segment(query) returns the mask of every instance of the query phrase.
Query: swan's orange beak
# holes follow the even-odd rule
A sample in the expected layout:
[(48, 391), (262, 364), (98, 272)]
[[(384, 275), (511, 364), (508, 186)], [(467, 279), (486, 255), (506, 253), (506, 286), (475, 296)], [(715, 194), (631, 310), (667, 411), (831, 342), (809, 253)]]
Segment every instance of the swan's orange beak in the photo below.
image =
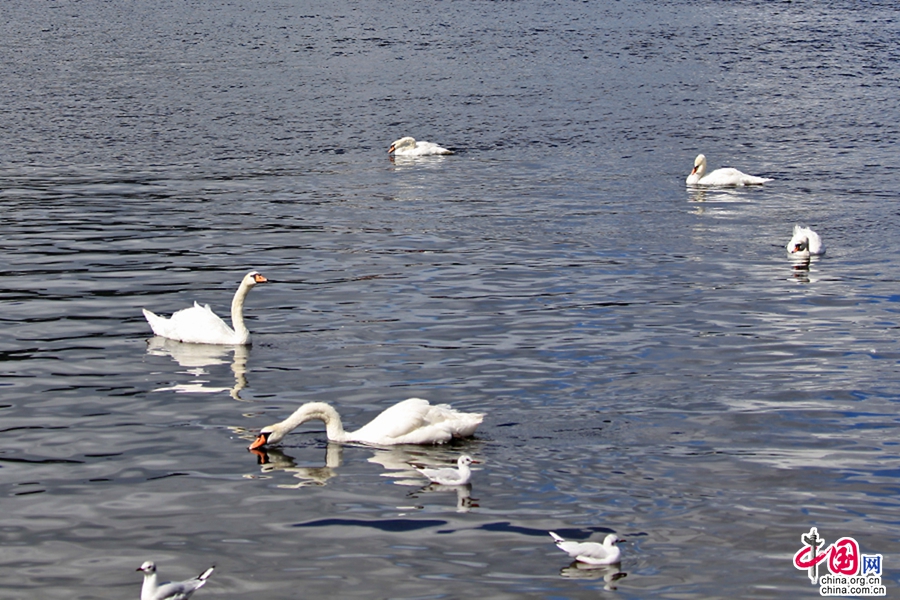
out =
[(695, 174), (697, 170), (697, 169), (696, 165), (692, 170), (690, 174), (691, 175)]
[(267, 278), (260, 274), (256, 274), (254, 277), (255, 282), (257, 283), (261, 283), (268, 282)]
[(250, 451), (265, 445), (267, 443), (268, 435), (265, 433), (261, 433), (249, 447)]
[(395, 146), (393, 145), (391, 145), (389, 149), (389, 154), (393, 153), (395, 150)]

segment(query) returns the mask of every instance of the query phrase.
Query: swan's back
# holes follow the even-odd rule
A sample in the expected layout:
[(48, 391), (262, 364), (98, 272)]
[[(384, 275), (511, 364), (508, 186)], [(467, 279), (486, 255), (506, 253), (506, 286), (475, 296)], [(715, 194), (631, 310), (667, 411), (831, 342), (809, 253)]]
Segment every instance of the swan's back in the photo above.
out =
[(417, 141), (412, 136), (408, 136), (395, 141), (391, 146), (389, 152), (393, 153), (397, 156), (406, 156), (411, 157), (437, 155), (452, 154), (453, 152), (434, 143), (426, 141)]
[(701, 185), (728, 186), (761, 185), (773, 179), (754, 176), (746, 174), (735, 168), (726, 167), (717, 169), (702, 177), (697, 183)]
[(350, 434), (350, 440), (378, 445), (443, 443), (455, 437), (467, 437), (473, 435), (477, 427), (483, 421), (483, 415), (478, 413), (464, 413), (456, 410), (447, 405), (432, 405), (425, 399), (411, 398), (394, 405), (384, 411), (364, 427)]
[(194, 306), (175, 312), (171, 318), (164, 318), (143, 308), (143, 312), (155, 335), (163, 337), (189, 343), (214, 343), (225, 344), (236, 343), (236, 334), (223, 320), (214, 313), (208, 305), (201, 305), (195, 302)]

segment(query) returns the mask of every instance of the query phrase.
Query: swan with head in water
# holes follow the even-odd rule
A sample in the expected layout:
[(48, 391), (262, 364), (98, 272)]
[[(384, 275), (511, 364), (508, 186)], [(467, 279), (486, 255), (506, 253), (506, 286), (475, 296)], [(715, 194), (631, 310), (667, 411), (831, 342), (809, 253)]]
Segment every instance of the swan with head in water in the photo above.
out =
[(436, 155), (444, 155), (453, 154), (453, 152), (434, 143), (425, 141), (416, 141), (412, 136), (407, 136), (393, 142), (389, 149), (389, 154), (393, 154), (396, 156), (406, 156), (410, 157)]
[(253, 449), (278, 442), (291, 431), (307, 421), (320, 420), (325, 423), (328, 440), (336, 442), (354, 442), (379, 446), (403, 444), (429, 444), (444, 443), (451, 439), (472, 436), (485, 415), (478, 413), (465, 413), (453, 409), (448, 405), (431, 405), (426, 399), (410, 398), (386, 409), (365, 426), (354, 432), (345, 432), (338, 412), (328, 404), (321, 402), (305, 403), (283, 422), (261, 428), (259, 435), (249, 449)]
[(155, 335), (177, 341), (193, 343), (237, 345), (249, 344), (250, 333), (244, 324), (243, 309), (245, 299), (250, 290), (257, 284), (267, 282), (267, 278), (255, 271), (251, 271), (243, 279), (233, 298), (231, 307), (232, 329), (206, 305), (201, 306), (195, 301), (194, 306), (175, 312), (171, 318), (162, 317), (142, 308), (143, 312)]
[(793, 235), (786, 247), (788, 253), (795, 257), (802, 258), (807, 258), (813, 255), (821, 255), (825, 254), (825, 248), (819, 235), (814, 231), (809, 228), (795, 225), (793, 231)]
[(732, 186), (761, 185), (773, 179), (754, 176), (746, 174), (734, 168), (719, 168), (706, 175), (707, 163), (706, 157), (700, 153), (695, 159), (693, 169), (686, 180), (687, 185), (710, 186)]

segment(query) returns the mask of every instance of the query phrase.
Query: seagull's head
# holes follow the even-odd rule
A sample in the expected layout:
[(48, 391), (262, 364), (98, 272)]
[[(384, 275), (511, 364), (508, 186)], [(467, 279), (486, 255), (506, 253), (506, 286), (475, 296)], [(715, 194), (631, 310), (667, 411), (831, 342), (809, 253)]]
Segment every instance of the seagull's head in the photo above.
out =
[(154, 562), (150, 561), (145, 561), (140, 567), (135, 570), (140, 571), (146, 575), (150, 575), (156, 573), (156, 566)]

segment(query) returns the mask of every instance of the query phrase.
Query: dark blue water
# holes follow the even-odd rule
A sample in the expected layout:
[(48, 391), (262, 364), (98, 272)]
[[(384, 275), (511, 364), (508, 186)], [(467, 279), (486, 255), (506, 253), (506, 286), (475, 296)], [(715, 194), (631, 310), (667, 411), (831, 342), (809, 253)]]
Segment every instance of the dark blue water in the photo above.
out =
[[(819, 594), (790, 560), (813, 525), (827, 541), (854, 536), (864, 554), (882, 553), (888, 596), (900, 583), (892, 561), (900, 545), (898, 417), (898, 209), (898, 17), (895, 6), (877, 3), (553, 2), (99, 2), (7, 2), (0, 18), (0, 180), (2, 273), (0, 359), (0, 589), (4, 598), (137, 598), (141, 561), (156, 560), (163, 578), (186, 578), (218, 565), (199, 598), (396, 598), (781, 597)], [(264, 458), (245, 450), (254, 433), (312, 399), (334, 404), (350, 429), (410, 395), (488, 414), (475, 439), (444, 447), (382, 449), (328, 445), (321, 425), (306, 425)], [(152, 338), (141, 307), (167, 315), (198, 300), (225, 316), (239, 279), (253, 267), (271, 279), (247, 297), (252, 348), (193, 347)], [(625, 539), (620, 570), (579, 570), (554, 547), (547, 531), (598, 542), (610, 531)], [(687, 190), (684, 181), (698, 152), (720, 165), (775, 179), (762, 189)], [(410, 463), (451, 464), (462, 451), (482, 461), (469, 490), (426, 489)], [(827, 255), (804, 266), (791, 263), (784, 250), (795, 222), (813, 226), (825, 240)], [(412, 161), (388, 158), (387, 147), (403, 134), (440, 143), (456, 155)]]

